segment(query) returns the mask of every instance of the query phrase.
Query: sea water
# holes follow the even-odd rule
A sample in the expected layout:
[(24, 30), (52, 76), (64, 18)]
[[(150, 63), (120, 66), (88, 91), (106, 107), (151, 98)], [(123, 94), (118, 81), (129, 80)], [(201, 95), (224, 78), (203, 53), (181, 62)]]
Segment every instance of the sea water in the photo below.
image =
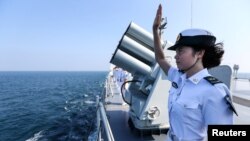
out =
[(0, 141), (50, 141), (54, 140), (69, 141), (83, 141), (88, 140), (88, 136), (95, 131), (96, 117), (96, 96), (101, 95), (103, 90), (103, 85), (107, 72), (0, 72)]

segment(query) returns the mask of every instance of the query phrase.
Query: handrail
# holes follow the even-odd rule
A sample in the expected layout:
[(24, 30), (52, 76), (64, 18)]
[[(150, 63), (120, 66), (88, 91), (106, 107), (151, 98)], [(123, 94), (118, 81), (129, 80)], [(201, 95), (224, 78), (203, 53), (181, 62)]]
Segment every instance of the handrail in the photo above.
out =
[[(97, 98), (96, 101), (98, 107), (97, 114), (97, 129), (99, 129), (98, 134), (98, 141), (101, 141), (102, 137), (101, 138), (102, 132), (102, 127), (101, 125), (103, 125), (106, 136), (108, 141), (115, 141), (113, 135), (112, 131), (110, 127), (109, 121), (108, 121), (105, 109), (102, 102), (99, 101), (99, 96), (95, 97)], [(104, 99), (103, 101), (105, 101)], [(102, 124), (101, 123), (102, 121)]]
[(99, 109), (99, 98), (100, 100), (99, 96), (96, 96), (96, 101), (97, 105), (96, 103), (97, 109), (97, 114), (96, 112), (97, 116), (97, 125), (96, 123), (97, 127), (98, 131), (97, 130), (98, 134), (97, 139), (96, 141), (101, 141), (101, 126), (100, 121), (101, 121)]
[(112, 131), (110, 127), (109, 121), (108, 121), (106, 113), (103, 105), (101, 101), (99, 104), (99, 108), (102, 122), (103, 122), (104, 127), (105, 131), (108, 141), (114, 141), (114, 139)]

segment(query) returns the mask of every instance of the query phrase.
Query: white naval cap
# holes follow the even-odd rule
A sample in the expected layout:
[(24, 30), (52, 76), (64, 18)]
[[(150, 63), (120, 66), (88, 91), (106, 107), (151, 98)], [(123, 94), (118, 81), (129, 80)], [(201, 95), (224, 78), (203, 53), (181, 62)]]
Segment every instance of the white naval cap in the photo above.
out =
[(168, 48), (168, 50), (176, 50), (176, 48), (183, 46), (190, 46), (194, 48), (204, 48), (212, 46), (215, 44), (216, 38), (212, 33), (206, 30), (202, 29), (188, 29), (183, 31), (182, 31), (177, 37), (176, 41), (174, 45)]

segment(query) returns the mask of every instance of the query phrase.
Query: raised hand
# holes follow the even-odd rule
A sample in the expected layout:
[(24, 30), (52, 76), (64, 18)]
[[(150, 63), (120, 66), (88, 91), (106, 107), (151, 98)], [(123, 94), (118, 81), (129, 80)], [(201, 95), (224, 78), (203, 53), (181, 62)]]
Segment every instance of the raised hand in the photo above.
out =
[(160, 4), (157, 10), (156, 16), (153, 24), (153, 31), (158, 31), (159, 28), (161, 24), (162, 16), (162, 8), (161, 4)]

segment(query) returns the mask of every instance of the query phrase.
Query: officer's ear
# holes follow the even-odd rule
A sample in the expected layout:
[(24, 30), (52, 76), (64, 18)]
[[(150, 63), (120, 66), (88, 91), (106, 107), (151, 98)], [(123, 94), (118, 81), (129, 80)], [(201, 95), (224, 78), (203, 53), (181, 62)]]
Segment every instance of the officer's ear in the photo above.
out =
[(202, 59), (205, 53), (205, 50), (198, 50), (200, 51), (196, 51), (195, 53), (199, 59)]

